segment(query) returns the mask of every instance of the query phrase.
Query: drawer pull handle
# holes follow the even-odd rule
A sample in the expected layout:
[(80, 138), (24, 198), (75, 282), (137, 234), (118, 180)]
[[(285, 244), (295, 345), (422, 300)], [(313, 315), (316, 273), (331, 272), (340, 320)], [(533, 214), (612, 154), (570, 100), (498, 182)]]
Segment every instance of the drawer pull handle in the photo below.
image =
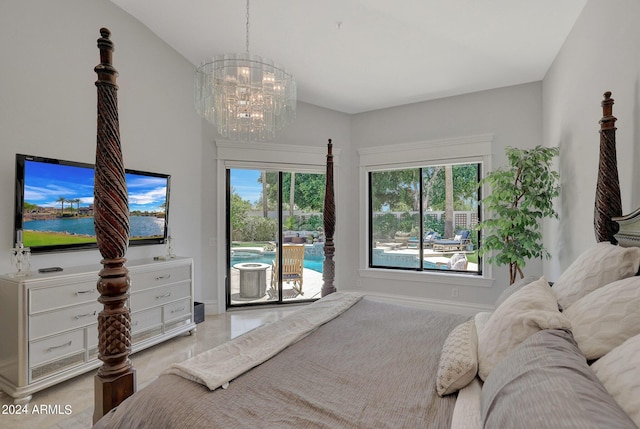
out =
[(179, 312), (184, 311), (186, 307), (181, 307), (170, 311), (171, 314)]
[(155, 298), (158, 299), (167, 297), (171, 296), (171, 292), (168, 292), (168, 293), (161, 295), (156, 296)]
[(156, 275), (155, 280), (159, 281), (157, 280), (169, 279), (171, 278), (171, 274), (166, 274), (168, 275), (163, 275), (157, 276)]
[(93, 293), (97, 291), (94, 289), (89, 289), (91, 290), (76, 291), (75, 295), (80, 295), (89, 293)]
[(98, 312), (94, 310), (93, 312), (79, 315), (77, 315), (73, 318), (76, 320), (86, 317), (95, 316), (97, 313)]
[(50, 347), (45, 351), (50, 352), (51, 352), (57, 349), (63, 348), (71, 346), (72, 342), (72, 340), (69, 341), (69, 342), (56, 346), (52, 346)]

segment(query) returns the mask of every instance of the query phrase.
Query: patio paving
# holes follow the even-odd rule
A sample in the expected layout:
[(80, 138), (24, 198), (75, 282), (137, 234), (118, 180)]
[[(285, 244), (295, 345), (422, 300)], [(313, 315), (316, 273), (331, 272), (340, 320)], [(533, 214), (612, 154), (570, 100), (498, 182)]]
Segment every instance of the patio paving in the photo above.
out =
[[(302, 290), (303, 294), (301, 295), (293, 288), (293, 284), (283, 282), (283, 298), (284, 302), (300, 301), (320, 298), (322, 285), (323, 284), (322, 273), (306, 268), (303, 271), (303, 283)], [(258, 298), (244, 298), (240, 296), (240, 271), (235, 268), (231, 268), (231, 302), (233, 305), (277, 301), (278, 297), (277, 291), (271, 288), (271, 280), (272, 270), (270, 266), (266, 271), (266, 294)]]

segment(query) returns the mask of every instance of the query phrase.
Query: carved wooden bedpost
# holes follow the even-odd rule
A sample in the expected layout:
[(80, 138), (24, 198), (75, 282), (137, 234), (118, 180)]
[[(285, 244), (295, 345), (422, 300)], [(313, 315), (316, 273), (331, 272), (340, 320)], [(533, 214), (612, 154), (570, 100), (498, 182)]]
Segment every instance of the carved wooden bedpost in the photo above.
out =
[(118, 405), (135, 391), (135, 371), (129, 358), (131, 347), (131, 330), (130, 313), (126, 305), (130, 281), (127, 269), (124, 265), (129, 236), (129, 214), (125, 174), (120, 141), (117, 102), (116, 70), (112, 65), (113, 42), (109, 39), (110, 31), (103, 27), (100, 31), (102, 37), (97, 41), (100, 52), (100, 64), (94, 68), (99, 78), (96, 82), (97, 90), (97, 137), (94, 202), (94, 221), (98, 247), (103, 258), (97, 288), (101, 295), (98, 299), (104, 306), (98, 317), (98, 328), (99, 340), (98, 345), (99, 357), (103, 362), (95, 378), (95, 398), (94, 423), (110, 410)]
[(603, 116), (600, 122), (600, 152), (598, 176), (595, 201), (594, 227), (596, 238), (598, 242), (610, 241), (613, 245), (618, 243), (614, 235), (618, 232), (619, 226), (616, 222), (612, 221), (612, 217), (618, 217), (622, 215), (622, 208), (617, 167), (615, 123), (616, 119), (612, 114), (612, 107), (615, 101), (611, 98), (611, 92), (606, 92), (602, 102)]
[(336, 219), (335, 212), (335, 201), (334, 192), (333, 169), (332, 140), (328, 139), (328, 149), (326, 167), (326, 184), (324, 206), (324, 228), (325, 238), (324, 251), (325, 259), (323, 265), (323, 284), (321, 294), (323, 297), (336, 291), (334, 284), (335, 272), (335, 263), (333, 259), (335, 251), (333, 236), (334, 236)]

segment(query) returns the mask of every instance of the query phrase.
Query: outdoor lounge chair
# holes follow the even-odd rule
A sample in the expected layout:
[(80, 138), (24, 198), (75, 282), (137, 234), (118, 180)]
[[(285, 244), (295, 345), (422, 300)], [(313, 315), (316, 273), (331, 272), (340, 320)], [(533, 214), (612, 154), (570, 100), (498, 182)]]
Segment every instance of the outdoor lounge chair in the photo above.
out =
[[(302, 289), (303, 281), (304, 257), (305, 245), (282, 245), (282, 281), (288, 283), (292, 282), (294, 290), (295, 290), (301, 295), (303, 295)], [(276, 257), (272, 264), (271, 287), (275, 289), (278, 282), (278, 255), (276, 252)]]
[(471, 244), (470, 235), (470, 230), (461, 230), (454, 238), (450, 239), (445, 239), (435, 240), (433, 243), (433, 251), (461, 251), (465, 250), (468, 245)]
[[(428, 248), (432, 247), (434, 242), (440, 238), (440, 236), (437, 232), (433, 231), (429, 231), (424, 234), (423, 245), (424, 248)], [(418, 248), (418, 241), (417, 237), (411, 237), (408, 241), (408, 246), (414, 248)]]

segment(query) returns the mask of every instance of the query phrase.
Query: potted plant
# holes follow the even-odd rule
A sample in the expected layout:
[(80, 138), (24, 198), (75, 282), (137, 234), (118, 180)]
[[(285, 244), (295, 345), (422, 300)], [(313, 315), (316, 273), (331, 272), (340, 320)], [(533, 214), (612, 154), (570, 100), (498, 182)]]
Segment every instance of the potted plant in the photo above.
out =
[(553, 199), (559, 195), (559, 174), (551, 168), (552, 161), (559, 153), (559, 148), (538, 146), (528, 150), (509, 147), (505, 150), (509, 165), (491, 172), (479, 182), (479, 186), (488, 185), (491, 189), (491, 194), (482, 199), (481, 203), (484, 207), (487, 218), (478, 224), (476, 228), (485, 231), (479, 250), (480, 255), (490, 254), (487, 261), (499, 265), (509, 264), (510, 285), (514, 283), (518, 274), (524, 278), (523, 269), (530, 258), (551, 257), (541, 242), (542, 238), (540, 220), (549, 217), (557, 218), (558, 215), (553, 206)]

